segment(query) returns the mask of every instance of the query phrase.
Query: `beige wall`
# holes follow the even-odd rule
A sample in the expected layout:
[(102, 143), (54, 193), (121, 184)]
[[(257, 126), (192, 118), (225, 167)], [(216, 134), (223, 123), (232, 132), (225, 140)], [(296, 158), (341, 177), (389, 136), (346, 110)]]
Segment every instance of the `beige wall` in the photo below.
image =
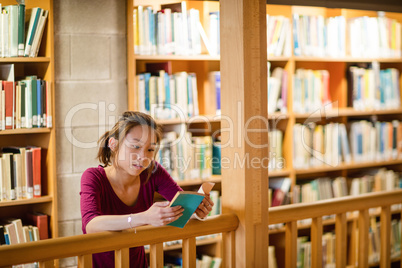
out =
[[(94, 145), (99, 137), (116, 118), (123, 111), (127, 109), (126, 41), (126, 1), (120, 0), (102, 0), (98, 1), (78, 0), (54, 0), (56, 95), (57, 166), (58, 188), (58, 196), (59, 236), (67, 236), (81, 234), (81, 221), (79, 201), (80, 179), (81, 175), (86, 168), (99, 165), (95, 158), (97, 150)], [(60, 262), (62, 267), (76, 266), (76, 258), (69, 258)], [(74, 139), (79, 142), (72, 142)]]

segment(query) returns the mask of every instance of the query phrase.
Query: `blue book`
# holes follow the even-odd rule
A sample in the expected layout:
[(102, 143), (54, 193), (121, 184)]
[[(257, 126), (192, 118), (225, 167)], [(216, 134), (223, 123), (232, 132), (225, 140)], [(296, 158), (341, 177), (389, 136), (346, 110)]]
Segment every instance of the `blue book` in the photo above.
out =
[(145, 85), (145, 108), (147, 112), (150, 112), (150, 91), (149, 93), (150, 88), (149, 83), (151, 75), (151, 73), (144, 73)]
[(203, 194), (191, 191), (178, 191), (172, 200), (169, 206), (171, 207), (180, 206), (184, 209), (183, 214), (181, 217), (174, 221), (166, 225), (168, 225), (183, 228), (186, 224), (192, 215), (196, 210), (201, 203), (204, 198)]
[(218, 114), (220, 114), (221, 106), (221, 81), (220, 72), (215, 74), (215, 81), (216, 99), (217, 111), (219, 111)]

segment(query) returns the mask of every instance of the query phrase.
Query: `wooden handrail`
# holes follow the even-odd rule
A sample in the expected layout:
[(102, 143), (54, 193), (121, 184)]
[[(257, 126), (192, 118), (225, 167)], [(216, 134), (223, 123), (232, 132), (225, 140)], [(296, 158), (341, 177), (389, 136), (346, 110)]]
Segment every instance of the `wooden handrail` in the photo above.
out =
[(204, 221), (191, 220), (183, 229), (168, 226), (158, 227), (147, 226), (139, 227), (135, 230), (128, 230), (117, 232), (106, 232), (49, 239), (40, 241), (0, 247), (0, 266), (6, 266), (15, 264), (28, 263), (39, 261), (41, 262), (75, 256), (81, 256), (95, 253), (108, 251), (151, 244), (151, 245), (173, 240), (193, 238), (199, 236), (220, 233), (232, 232), (237, 229), (239, 222), (237, 216), (233, 214), (225, 214), (211, 217)]
[(376, 192), (374, 193), (362, 194), (358, 196), (349, 196), (318, 201), (313, 203), (302, 203), (283, 206), (278, 206), (269, 208), (269, 224), (274, 224), (295, 221), (303, 219), (320, 217), (321, 216), (336, 214), (347, 212), (391, 205), (393, 204), (402, 203), (402, 189), (397, 189), (399, 190)]
[(297, 220), (312, 219), (310, 234), (311, 236), (311, 259), (312, 267), (322, 267), (322, 240), (323, 228), (322, 217), (329, 215), (336, 215), (335, 222), (336, 243), (335, 248), (335, 259), (336, 267), (346, 267), (346, 239), (347, 233), (346, 216), (348, 212), (358, 211), (358, 215), (355, 219), (355, 226), (358, 230), (358, 237), (356, 237), (356, 233), (352, 233), (353, 239), (351, 244), (351, 248), (359, 247), (357, 251), (351, 254), (351, 266), (368, 267), (369, 263), (369, 223), (370, 219), (369, 210), (372, 208), (381, 208), (380, 219), (380, 239), (381, 243), (380, 262), (380, 267), (385, 268), (390, 266), (390, 253), (391, 205), (402, 203), (402, 189), (386, 191), (364, 194), (357, 196), (350, 196), (319, 201), (312, 203), (303, 203), (270, 208), (269, 211), (269, 224), (285, 223), (285, 267), (292, 268), (296, 267), (297, 251), (297, 238), (298, 234), (297, 225)]

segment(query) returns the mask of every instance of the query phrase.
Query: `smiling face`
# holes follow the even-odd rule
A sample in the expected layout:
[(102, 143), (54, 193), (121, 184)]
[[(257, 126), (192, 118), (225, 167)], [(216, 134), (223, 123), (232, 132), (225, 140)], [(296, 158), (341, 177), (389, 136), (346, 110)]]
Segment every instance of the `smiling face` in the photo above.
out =
[(151, 163), (154, 158), (157, 147), (157, 139), (155, 133), (152, 128), (145, 125), (139, 125), (130, 129), (120, 145), (117, 156), (117, 160), (118, 168), (132, 176), (137, 176), (141, 174)]

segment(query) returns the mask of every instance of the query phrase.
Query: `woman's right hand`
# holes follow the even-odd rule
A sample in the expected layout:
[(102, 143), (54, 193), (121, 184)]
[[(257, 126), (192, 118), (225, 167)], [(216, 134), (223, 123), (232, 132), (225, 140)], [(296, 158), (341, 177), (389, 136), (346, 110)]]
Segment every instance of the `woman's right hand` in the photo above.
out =
[(169, 203), (170, 202), (166, 201), (164, 202), (155, 202), (146, 212), (145, 210), (146, 223), (149, 224), (153, 226), (163, 226), (176, 220), (181, 216), (183, 215), (183, 213), (184, 209), (182, 207), (178, 206), (172, 207), (168, 207)]

